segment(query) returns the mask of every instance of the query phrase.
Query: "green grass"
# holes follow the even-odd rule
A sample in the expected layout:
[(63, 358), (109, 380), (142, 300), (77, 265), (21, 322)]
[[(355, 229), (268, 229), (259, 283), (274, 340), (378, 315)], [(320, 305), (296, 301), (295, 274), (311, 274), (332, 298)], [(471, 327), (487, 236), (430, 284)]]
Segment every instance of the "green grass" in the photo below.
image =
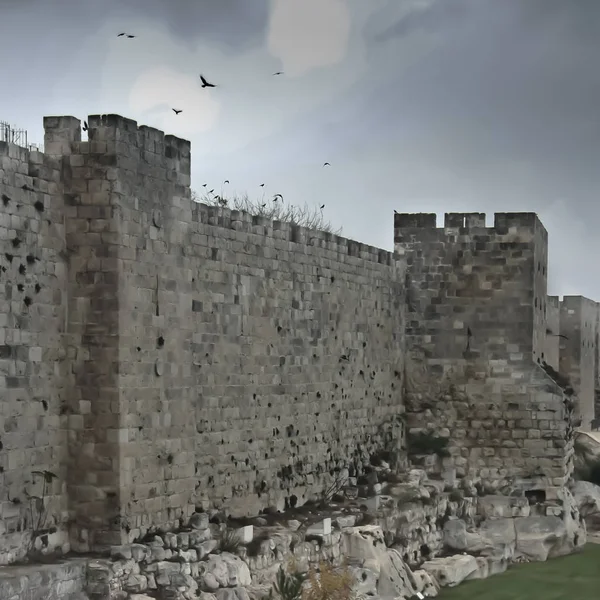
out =
[(538, 599), (549, 600), (588, 600), (600, 598), (600, 544), (587, 544), (583, 552), (545, 562), (516, 565), (503, 574), (495, 575), (485, 580), (468, 581), (454, 588), (443, 588), (438, 596), (439, 600), (534, 600)]

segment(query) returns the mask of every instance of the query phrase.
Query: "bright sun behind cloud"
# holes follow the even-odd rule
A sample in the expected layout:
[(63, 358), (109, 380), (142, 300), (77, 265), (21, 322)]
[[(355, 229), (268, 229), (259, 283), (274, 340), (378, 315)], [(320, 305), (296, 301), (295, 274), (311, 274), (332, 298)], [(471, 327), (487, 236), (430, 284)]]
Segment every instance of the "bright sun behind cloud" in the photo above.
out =
[[(129, 94), (129, 105), (134, 114), (153, 113), (153, 121), (156, 127), (170, 131), (174, 131), (175, 125), (179, 129), (184, 129), (188, 135), (205, 132), (209, 130), (217, 124), (220, 111), (219, 105), (211, 96), (210, 90), (202, 89), (198, 78), (185, 73), (178, 72), (167, 66), (159, 66), (142, 71), (134, 81)], [(177, 115), (173, 112), (173, 108), (183, 111)]]

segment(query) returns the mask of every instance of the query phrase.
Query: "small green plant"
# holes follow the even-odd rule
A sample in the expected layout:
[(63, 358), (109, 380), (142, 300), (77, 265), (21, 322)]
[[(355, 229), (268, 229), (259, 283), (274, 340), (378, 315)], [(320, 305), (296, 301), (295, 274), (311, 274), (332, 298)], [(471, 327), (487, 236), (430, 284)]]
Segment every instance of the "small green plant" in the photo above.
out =
[(282, 600), (300, 600), (302, 596), (303, 584), (306, 579), (304, 574), (294, 571), (287, 573), (281, 565), (272, 588), (269, 593), (269, 600), (273, 599), (274, 593)]
[(421, 433), (413, 434), (409, 433), (407, 436), (407, 444), (410, 455), (428, 455), (435, 454), (441, 458), (449, 457), (450, 455), (447, 448), (449, 442), (448, 438), (443, 438), (429, 433), (419, 432)]
[(241, 545), (241, 541), (238, 535), (235, 531), (228, 529), (223, 531), (219, 540), (219, 548), (220, 552), (227, 552), (233, 554), (237, 553)]

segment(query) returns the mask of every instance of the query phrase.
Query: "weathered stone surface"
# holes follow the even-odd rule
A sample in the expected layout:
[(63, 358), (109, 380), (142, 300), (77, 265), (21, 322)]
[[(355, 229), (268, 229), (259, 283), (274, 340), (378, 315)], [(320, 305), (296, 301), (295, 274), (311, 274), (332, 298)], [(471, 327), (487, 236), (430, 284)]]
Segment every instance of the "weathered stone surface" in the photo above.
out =
[(530, 507), (527, 498), (521, 497), (494, 495), (486, 495), (478, 499), (478, 514), (485, 519), (505, 518), (516, 517), (525, 517), (530, 515)]
[(571, 490), (576, 502), (576, 504), (582, 516), (585, 517), (600, 514), (600, 487), (592, 483), (584, 481), (576, 481), (572, 487)]
[[(342, 532), (342, 552), (349, 562), (364, 570), (367, 582), (375, 578), (377, 594), (384, 597), (411, 596), (415, 593), (415, 582), (410, 569), (406, 566), (399, 553), (395, 550), (386, 548), (382, 528), (374, 525), (347, 529)], [(359, 577), (363, 578), (362, 571)]]
[(435, 558), (422, 564), (421, 569), (427, 572), (443, 587), (454, 587), (478, 571), (479, 566), (475, 557), (468, 555), (455, 555), (455, 556)]
[[(249, 586), (252, 582), (250, 572), (246, 563), (236, 556), (225, 552), (220, 555), (209, 555), (206, 565), (206, 571), (204, 574), (204, 580), (209, 589), (214, 589), (214, 581), (221, 587), (228, 587)], [(206, 577), (209, 576), (208, 582)]]

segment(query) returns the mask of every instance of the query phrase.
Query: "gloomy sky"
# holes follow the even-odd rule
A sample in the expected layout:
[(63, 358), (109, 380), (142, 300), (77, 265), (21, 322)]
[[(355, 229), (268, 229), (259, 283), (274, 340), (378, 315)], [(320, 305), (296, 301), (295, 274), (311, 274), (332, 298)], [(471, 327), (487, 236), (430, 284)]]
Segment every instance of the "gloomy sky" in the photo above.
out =
[[(324, 215), (348, 237), (391, 250), (393, 243), (393, 212), (481, 211), (491, 216), (495, 211), (537, 211), (550, 234), (550, 294), (581, 294), (600, 301), (600, 242), (596, 233), (600, 219), (600, 0), (101, 0), (0, 0), (0, 37), (4, 45), (0, 65), (0, 119), (28, 129), (31, 141), (41, 140), (43, 115), (117, 113), (191, 140), (193, 188), (205, 182), (220, 190), (223, 179), (230, 179), (232, 190), (260, 197), (259, 183), (265, 182), (267, 194), (283, 193), (289, 203), (325, 206)], [(213, 90), (200, 89), (199, 73), (220, 86)], [(116, 38), (120, 31), (135, 33), (136, 39)], [(170, 107), (184, 109), (176, 117)]]

